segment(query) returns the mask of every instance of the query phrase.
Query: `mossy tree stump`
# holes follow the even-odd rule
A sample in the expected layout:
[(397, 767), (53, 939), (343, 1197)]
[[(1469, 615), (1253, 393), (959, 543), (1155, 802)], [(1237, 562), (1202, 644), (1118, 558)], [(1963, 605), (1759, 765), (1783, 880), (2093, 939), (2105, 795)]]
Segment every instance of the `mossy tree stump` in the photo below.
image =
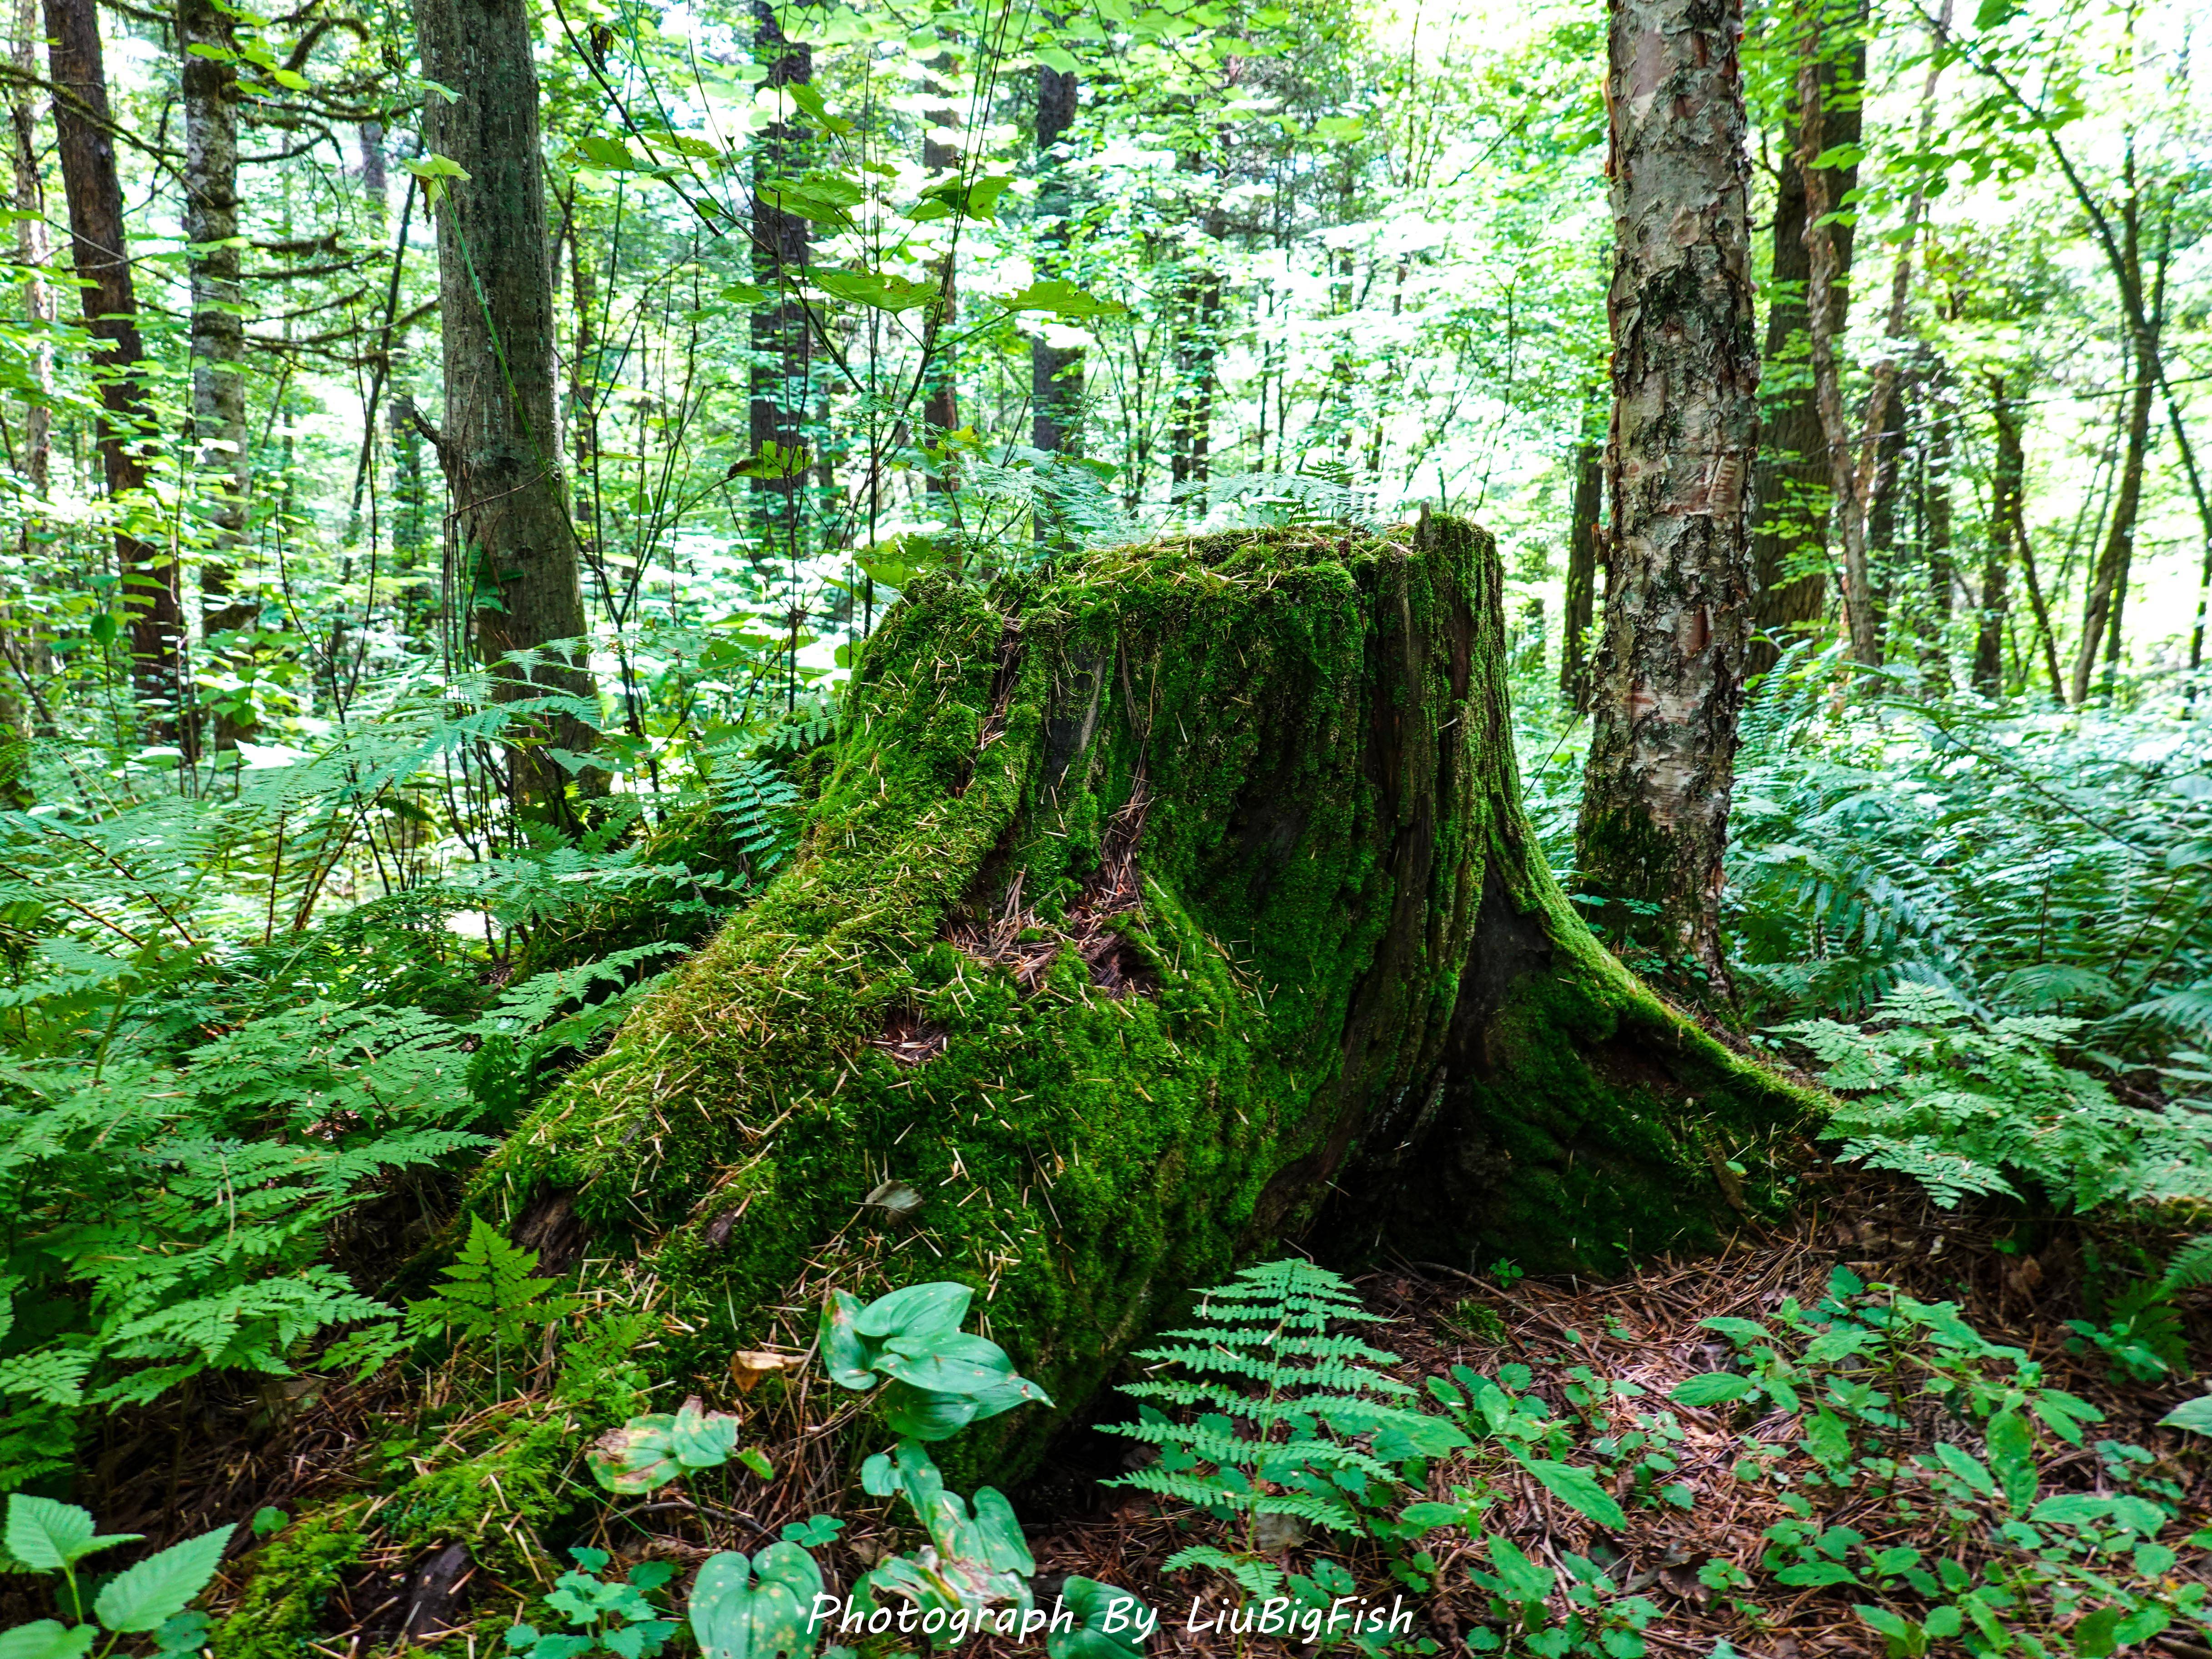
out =
[(975, 1285), (984, 1327), (1059, 1403), (979, 1425), (960, 1443), (1000, 1473), (1024, 1461), (1186, 1291), (1291, 1238), (1323, 1256), (1589, 1265), (1703, 1235), (1746, 1200), (1734, 1175), (1803, 1104), (1656, 1001), (1593, 940), (1546, 871), (1522, 812), (1509, 726), (1497, 557), (1480, 530), (1439, 517), (1385, 535), (1311, 528), (1210, 537), (1101, 552), (977, 589), (920, 584), (867, 646), (831, 768), (789, 867), (508, 1139), (476, 1195), (531, 1243), (667, 1315), (666, 1375), (711, 1378), (736, 1349), (807, 1342), (822, 1293), (951, 1277)]

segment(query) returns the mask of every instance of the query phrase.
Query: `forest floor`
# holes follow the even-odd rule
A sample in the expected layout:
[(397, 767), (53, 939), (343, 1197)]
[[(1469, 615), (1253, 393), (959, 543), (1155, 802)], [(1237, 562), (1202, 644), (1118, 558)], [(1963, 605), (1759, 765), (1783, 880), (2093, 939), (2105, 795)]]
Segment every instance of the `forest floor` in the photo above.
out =
[[(1672, 1409), (1684, 1430), (1672, 1450), (1687, 1498), (1629, 1506), (1626, 1528), (1600, 1530), (1503, 1455), (1438, 1460), (1430, 1497), (1480, 1480), (1497, 1494), (1475, 1529), (1444, 1528), (1424, 1540), (1432, 1589), (1408, 1589), (1376, 1545), (1315, 1537), (1278, 1559), (1285, 1572), (1310, 1573), (1318, 1554), (1342, 1562), (1376, 1604), (1403, 1594), (1416, 1633), (1391, 1653), (1462, 1655), (1498, 1611), (1468, 1573), (1486, 1568), (1480, 1533), (1504, 1535), (1568, 1587), (1571, 1553), (1604, 1569), (1607, 1599), (1643, 1596), (1652, 1609), (1639, 1637), (1650, 1654), (1778, 1659), (1882, 1653), (1883, 1643), (1852, 1611), (1866, 1596), (1850, 1583), (1782, 1589), (1760, 1562), (1794, 1491), (1826, 1527), (1850, 1526), (1876, 1545), (1976, 1562), (1990, 1553), (1933, 1504), (1910, 1520), (1863, 1485), (1820, 1480), (1792, 1415), (1669, 1406), (1665, 1397), (1683, 1380), (1737, 1363), (1713, 1318), (1770, 1321), (1788, 1297), (1818, 1304), (1837, 1267), (1928, 1302), (1950, 1302), (1984, 1338), (2020, 1348), (2045, 1367), (2046, 1380), (2104, 1413), (2079, 1448), (2046, 1440), (2042, 1490), (2110, 1491), (2112, 1468), (2097, 1443), (2129, 1443), (2152, 1454), (2138, 1475), (2174, 1482), (2184, 1528), (2212, 1521), (2212, 1454), (2157, 1419), (2203, 1385), (2172, 1374), (2149, 1384), (2115, 1381), (2101, 1354), (2069, 1352), (2066, 1320), (2082, 1317), (2087, 1261), (2077, 1236), (2055, 1231), (2033, 1254), (2018, 1249), (2019, 1221), (1936, 1210), (1915, 1185), (1832, 1170), (1808, 1183), (1806, 1201), (1786, 1224), (1745, 1228), (1711, 1256), (1657, 1260), (1613, 1280), (1479, 1278), (1426, 1264), (1406, 1263), (1356, 1281), (1377, 1323), (1364, 1334), (1401, 1357), (1395, 1373), (1414, 1389), (1459, 1365), (1491, 1376), (1517, 1363), (1534, 1374), (1526, 1389), (1588, 1437), (1633, 1430), (1638, 1413)], [(276, 1506), (297, 1516), (333, 1498), (372, 1492), (420, 1419), (425, 1396), (391, 1368), (379, 1382), (306, 1394), (292, 1381), (174, 1424), (166, 1477), (112, 1481), (101, 1522), (162, 1540)], [(1152, 1656), (1314, 1659), (1311, 1643), (1191, 1627), (1194, 1596), (1210, 1609), (1234, 1602), (1229, 1586), (1201, 1571), (1164, 1571), (1170, 1555), (1220, 1530), (1187, 1508), (1101, 1482), (1134, 1466), (1129, 1441), (1085, 1429), (1064, 1437), (1053, 1462), (1012, 1494), (1037, 1561), (1039, 1600), (1048, 1607), (1060, 1576), (1082, 1574), (1132, 1590), (1162, 1615)], [(854, 1406), (764, 1438), (779, 1473), (769, 1487), (665, 1492), (659, 1502), (599, 1507), (576, 1538), (626, 1560), (665, 1558), (688, 1570), (717, 1548), (759, 1548), (787, 1522), (825, 1509), (846, 1517), (844, 1535), (817, 1554), (834, 1583), (851, 1583), (888, 1549), (911, 1547), (887, 1506), (856, 1498), (844, 1468), (805, 1448), (858, 1409)], [(454, 1553), (364, 1557), (325, 1604), (316, 1649), (333, 1659), (359, 1659), (414, 1639), (461, 1659), (489, 1659), (489, 1639), (546, 1586), (500, 1581)], [(1936, 1399), (1899, 1391), (1906, 1441), (1979, 1443)], [(2212, 1659), (2212, 1638), (2176, 1624), (2144, 1649), (2175, 1659)], [(2212, 1292), (2197, 1291), (2176, 1308), (2195, 1354), (2212, 1340)], [(988, 1637), (959, 1650), (974, 1659), (1037, 1659), (1042, 1644)], [(2185, 1548), (2165, 1579), (2212, 1583), (2212, 1552)], [(105, 1466), (156, 1474), (143, 1433)], [(1566, 1395), (1577, 1366), (1612, 1385), (1595, 1403)], [(1747, 1446), (1770, 1460), (1759, 1480), (1739, 1474)], [(430, 1419), (453, 1424), (472, 1414), (431, 1401)], [(1633, 1653), (1594, 1642), (1537, 1652)]]

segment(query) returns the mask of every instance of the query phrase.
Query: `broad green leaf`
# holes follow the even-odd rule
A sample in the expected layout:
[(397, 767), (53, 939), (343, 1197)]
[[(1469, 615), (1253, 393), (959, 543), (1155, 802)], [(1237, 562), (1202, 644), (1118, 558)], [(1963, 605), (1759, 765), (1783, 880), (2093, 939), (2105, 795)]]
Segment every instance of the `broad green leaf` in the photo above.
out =
[(749, 1586), (751, 1568), (746, 1555), (737, 1552), (721, 1552), (712, 1556), (700, 1569), (689, 1600), (687, 1617), (705, 1659), (749, 1659), (750, 1620)]
[(1126, 314), (1127, 307), (1120, 301), (1099, 298), (1069, 283), (1056, 279), (1036, 281), (1013, 294), (995, 297), (995, 302), (1010, 311), (1036, 311), (1076, 318)]
[(1963, 1481), (1978, 1496), (1991, 1497), (1996, 1492), (1996, 1483), (1987, 1466), (1957, 1446), (1947, 1442), (1939, 1442), (1936, 1448), (1936, 1457), (1948, 1471)]
[(740, 1425), (737, 1417), (724, 1413), (706, 1413), (698, 1400), (690, 1399), (680, 1407), (668, 1430), (668, 1444), (678, 1461), (688, 1468), (715, 1468), (728, 1461), (735, 1449)]
[(118, 1574), (104, 1587), (93, 1604), (95, 1615), (111, 1631), (130, 1633), (153, 1632), (187, 1607), (212, 1580), (235, 1526), (228, 1525), (167, 1548)]
[(819, 1327), (819, 1341), (825, 1372), (833, 1382), (848, 1389), (863, 1390), (873, 1387), (877, 1379), (869, 1367), (868, 1346), (857, 1332), (856, 1322), (862, 1304), (848, 1292), (833, 1291), (824, 1307)]
[(1554, 1571), (1534, 1563), (1510, 1540), (1493, 1534), (1487, 1539), (1489, 1558), (1497, 1571), (1492, 1583), (1507, 1600), (1517, 1603), (1540, 1601), (1550, 1595), (1557, 1582)]
[(977, 1419), (977, 1400), (973, 1396), (925, 1392), (903, 1382), (895, 1382), (887, 1384), (881, 1395), (886, 1422), (896, 1434), (917, 1441), (931, 1442), (948, 1438)]
[(1857, 1575), (1838, 1561), (1815, 1560), (1786, 1567), (1776, 1573), (1778, 1583), (1796, 1587), (1814, 1587), (1858, 1583)]
[(1687, 1379), (1673, 1389), (1668, 1397), (1679, 1404), (1692, 1407), (1707, 1407), (1738, 1401), (1753, 1393), (1757, 1386), (1752, 1378), (1735, 1372), (1708, 1372)]
[(2212, 1436), (2212, 1393), (2176, 1406), (2159, 1420), (2161, 1425), (2172, 1426), (2199, 1434)]
[(1588, 1471), (1561, 1462), (1523, 1456), (1522, 1461), (1550, 1492), (1589, 1519), (1611, 1529), (1625, 1528), (1627, 1521), (1618, 1503)]
[(1141, 1659), (1145, 1638), (1140, 1632), (1148, 1622), (1145, 1604), (1131, 1594), (1089, 1577), (1076, 1576), (1066, 1579), (1060, 1592), (1061, 1601), (1076, 1622), (1074, 1629), (1049, 1631), (1047, 1638), (1047, 1659)]
[(952, 179), (923, 191), (921, 202), (905, 216), (916, 223), (954, 217), (963, 217), (988, 222), (994, 217), (997, 200), (1014, 181), (1011, 175), (988, 175), (969, 181)]
[(917, 282), (890, 273), (854, 272), (823, 269), (809, 272), (815, 285), (831, 296), (853, 303), (895, 313), (927, 305), (940, 296), (940, 283), (928, 281)]
[(1998, 1413), (1991, 1419), (1985, 1431), (1985, 1448), (1990, 1465), (2014, 1514), (2025, 1514), (2034, 1501), (2039, 1482), (2033, 1452), (2033, 1433), (2024, 1414), (2014, 1408)]
[(51, 1619), (34, 1621), (0, 1633), (0, 1659), (82, 1659), (88, 1651), (100, 1632), (91, 1624), (68, 1626)]
[(635, 171), (643, 165), (623, 139), (592, 134), (576, 141), (576, 149), (592, 166), (604, 170), (617, 171)]
[(971, 1304), (973, 1292), (969, 1286), (952, 1282), (933, 1282), (902, 1287), (870, 1303), (856, 1316), (855, 1328), (861, 1336), (880, 1341), (896, 1336), (915, 1337), (957, 1331)]
[(999, 1346), (982, 1337), (956, 1332), (890, 1337), (875, 1362), (875, 1368), (914, 1387), (930, 1392), (975, 1395), (1005, 1385), (1014, 1375), (1012, 1360)]
[(93, 1516), (83, 1509), (48, 1498), (19, 1492), (9, 1495), (4, 1537), (9, 1553), (35, 1571), (59, 1571), (70, 1567), (84, 1556), (120, 1542), (135, 1541), (141, 1534), (96, 1535)]

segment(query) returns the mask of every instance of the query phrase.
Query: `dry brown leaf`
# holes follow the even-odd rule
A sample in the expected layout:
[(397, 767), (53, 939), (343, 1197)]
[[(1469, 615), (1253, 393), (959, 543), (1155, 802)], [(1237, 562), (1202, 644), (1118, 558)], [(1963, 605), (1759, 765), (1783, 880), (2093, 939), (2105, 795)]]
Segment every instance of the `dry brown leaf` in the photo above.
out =
[(801, 1363), (800, 1357), (765, 1351), (739, 1351), (732, 1354), (731, 1367), (732, 1377), (741, 1394), (749, 1395), (764, 1380), (786, 1370), (796, 1370)]

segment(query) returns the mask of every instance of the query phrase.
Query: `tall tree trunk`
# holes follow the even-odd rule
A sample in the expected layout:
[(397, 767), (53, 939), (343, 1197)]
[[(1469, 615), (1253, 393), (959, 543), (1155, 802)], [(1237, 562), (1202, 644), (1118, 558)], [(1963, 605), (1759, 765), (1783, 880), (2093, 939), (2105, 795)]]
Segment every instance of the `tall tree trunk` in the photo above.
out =
[[(1831, 585), (1826, 540), (1830, 487), (1825, 440), (1809, 370), (1808, 330), (1810, 264), (1806, 241), (1806, 183), (1799, 159), (1799, 115), (1794, 98), (1781, 149), (1771, 241), (1771, 270), (1763, 357), (1761, 445), (1754, 476), (1752, 551), (1757, 584), (1747, 672), (1760, 674), (1771, 666), (1778, 651), (1770, 636), (1802, 632), (1823, 617)], [(1849, 51), (1820, 58), (1815, 65), (1831, 145), (1855, 145), (1860, 137), (1864, 41), (1854, 29)], [(1837, 271), (1826, 297), (1838, 328), (1844, 326), (1855, 236), (1852, 225), (1833, 227)], [(1856, 185), (1856, 162), (1852, 161), (1822, 175), (1826, 200), (1840, 200)]]
[[(950, 246), (935, 264), (938, 298), (928, 330), (922, 392), (922, 423), (930, 445), (940, 447), (960, 426), (957, 352), (951, 343), (958, 315), (956, 251)], [(931, 184), (942, 184), (957, 178), (963, 165), (963, 151), (958, 140), (959, 113), (948, 105), (924, 110), (921, 164)], [(931, 467), (927, 476), (927, 489), (943, 493), (957, 489), (957, 472), (948, 450), (940, 463)], [(946, 85), (934, 76), (951, 73), (956, 67), (954, 57), (947, 52), (932, 60), (933, 75), (924, 84), (931, 96), (947, 96)]]
[(1956, 583), (1950, 474), (1954, 416), (1953, 390), (1948, 372), (1939, 360), (1933, 360), (1933, 368), (1923, 376), (1928, 416), (1918, 486), (1920, 523), (1930, 618), (1920, 650), (1920, 661), (1936, 694), (1947, 696), (1954, 690), (1948, 648)]
[[(138, 447), (155, 435), (117, 166), (95, 0), (45, 0), (58, 148), (69, 210), (73, 260), (88, 333), (93, 337), (101, 406), (98, 444), (106, 494), (116, 503), (145, 486), (149, 470)], [(182, 720), (184, 624), (177, 563), (168, 551), (118, 525), (114, 541), (129, 623), (133, 683), (152, 736), (191, 749), (189, 723)]]
[(2132, 382), (2125, 395), (2126, 420), (2119, 469), (2103, 547), (2085, 597), (2082, 632), (2070, 673), (2069, 702), (2078, 706), (2086, 701), (2108, 626), (2116, 628), (2119, 606), (2116, 597), (2124, 592), (2128, 578), (2148, 458), (2151, 407), (2155, 385), (2146, 368), (2157, 350), (2156, 341), (2137, 339), (2130, 355), (2129, 371)]
[[(1856, 434), (1845, 417), (1838, 348), (1844, 332), (1834, 299), (1843, 270), (1831, 216), (1845, 205), (1830, 193), (1826, 175), (1811, 164), (1829, 147), (1828, 112), (1820, 61), (1831, 49), (1826, 38), (1829, 21), (1814, 9), (1802, 19), (1803, 43), (1797, 76), (1799, 162), (1806, 190), (1804, 235), (1810, 269), (1808, 330), (1814, 404), (1820, 413), (1832, 492), (1831, 526), (1840, 550), (1842, 588), (1850, 658), (1865, 667), (1879, 666), (1882, 659), (1876, 580), (1868, 552), (1869, 520), (1874, 498), (1881, 444), (1901, 366), (1893, 349), (1876, 362)], [(1884, 339), (1894, 343), (1905, 331), (1911, 288), (1911, 257), (1927, 197), (1917, 185), (1907, 204), (1904, 236), (1897, 247)], [(1932, 140), (1943, 44), (1951, 21), (1951, 0), (1929, 23), (1931, 55), (1920, 99), (1919, 139), (1923, 151)]]
[[(1079, 78), (1073, 71), (1061, 72), (1040, 63), (1036, 69), (1036, 141), (1038, 184), (1037, 214), (1044, 224), (1040, 240), (1040, 271), (1048, 277), (1061, 277), (1070, 240), (1069, 223), (1074, 213), (1074, 197), (1059, 149), (1073, 125), (1079, 109)], [(1050, 345), (1042, 326), (1031, 346), (1032, 444), (1040, 452), (1073, 455), (1080, 453), (1080, 416), (1084, 389), (1084, 353), (1080, 347)], [(1043, 537), (1048, 526), (1040, 519), (1036, 533)]]
[(27, 403), (25, 416), (24, 473), (36, 495), (45, 496), (50, 483), (53, 352), (49, 331), (56, 313), (45, 269), (52, 252), (45, 220), (46, 196), (39, 160), (40, 100), (35, 83), (40, 78), (37, 48), (41, 39), (39, 0), (15, 0), (12, 18), (11, 59), (18, 76), (10, 105), (13, 144), (13, 205), (16, 213), (15, 255), (23, 285), (24, 319), (33, 333), (32, 372), (37, 392)]
[(1659, 939), (1724, 988), (1718, 907), (1751, 605), (1747, 485), (1757, 450), (1759, 369), (1750, 283), (1740, 4), (1689, 0), (1612, 0), (1608, 42), (1609, 176), (1617, 244), (1609, 301), (1613, 402), (1607, 465), (1612, 513), (1606, 626), (1593, 680), (1591, 746), (1576, 842), (1582, 881), (1604, 897), (1656, 905)]
[[(17, 0), (11, 18), (10, 57), (19, 75), (10, 103), (16, 263), (21, 274), (24, 321), (28, 325), (32, 391), (25, 401), (21, 467), (33, 500), (43, 500), (49, 486), (52, 439), (52, 352), (50, 335), (54, 307), (44, 267), (51, 253), (44, 222), (45, 196), (38, 161), (40, 101), (34, 84), (40, 77), (37, 46), (41, 36), (36, 0)], [(0, 611), (0, 805), (27, 811), (34, 803), (29, 771), (32, 724), (21, 682), (44, 668), (44, 654), (34, 635), (16, 627), (9, 609)], [(39, 520), (33, 512), (25, 514), (19, 532), (18, 554), (27, 562)]]
[[(416, 0), (416, 16), (424, 75), (459, 94), (425, 101), (424, 147), (456, 162), (467, 176), (452, 180), (437, 212), (445, 396), (443, 430), (432, 434), (454, 502), (453, 537), (469, 562), (462, 598), (480, 654), (496, 665), (503, 698), (595, 696), (587, 665), (547, 661), (528, 674), (500, 660), (506, 654), (586, 635), (556, 410), (554, 323), (530, 7), (522, 0)], [(510, 789), (518, 811), (568, 819), (567, 772), (548, 748), (583, 755), (596, 739), (592, 726), (566, 710), (532, 722), (530, 738), (510, 749)]]
[(2002, 374), (1987, 375), (1996, 433), (1996, 458), (1991, 482), (1991, 500), (1981, 583), (1976, 648), (1970, 680), (1975, 690), (1985, 696), (1996, 697), (2003, 694), (2002, 646), (2008, 605), (2008, 575), (2015, 529), (2021, 518), (2025, 468), (2021, 425)]
[(1564, 603), (1564, 634), (1559, 686), (1577, 712), (1586, 712), (1589, 700), (1589, 671), (1584, 655), (1585, 641), (1595, 612), (1604, 484), (1603, 451), (1599, 444), (1586, 441), (1578, 447), (1576, 456)]
[[(245, 542), (250, 483), (244, 379), (245, 334), (238, 224), (235, 44), (231, 15), (213, 0), (179, 0), (178, 17), (185, 137), (183, 230), (188, 250), (191, 302), (192, 467), (210, 484), (211, 545), (200, 574), (203, 633), (211, 641), (250, 626), (258, 612), (255, 604), (232, 597), (234, 565)], [(215, 711), (214, 736), (217, 750), (233, 749), (252, 729), (252, 719), (225, 702)]]
[[(757, 458), (774, 447), (787, 458), (780, 467), (763, 467), (753, 477), (751, 494), (756, 525), (763, 538), (797, 557), (805, 474), (794, 465), (806, 411), (811, 346), (805, 307), (796, 286), (810, 258), (808, 221), (779, 208), (771, 198), (774, 181), (801, 170), (808, 135), (796, 123), (778, 120), (764, 130), (756, 147), (751, 211), (751, 254), (756, 282), (771, 295), (751, 313), (749, 424), (751, 448)], [(772, 0), (753, 0), (754, 46), (771, 88), (811, 82), (811, 47), (784, 38)]]

